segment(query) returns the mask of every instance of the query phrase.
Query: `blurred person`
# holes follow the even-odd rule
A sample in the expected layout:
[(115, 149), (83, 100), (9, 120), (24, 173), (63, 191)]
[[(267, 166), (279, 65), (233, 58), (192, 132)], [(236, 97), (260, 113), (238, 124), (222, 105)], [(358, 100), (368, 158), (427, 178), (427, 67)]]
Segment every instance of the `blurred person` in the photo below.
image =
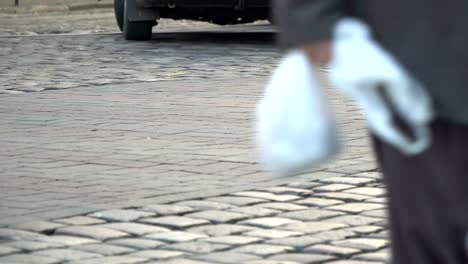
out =
[(468, 31), (465, 27), (468, 23), (468, 0), (450, 0), (446, 1), (426, 0), (273, 0), (274, 21), (279, 27), (279, 42), (286, 46), (303, 50), (314, 63), (326, 65), (332, 58), (333, 31), (337, 22), (346, 17), (358, 18), (369, 25), (374, 39), (392, 55), (413, 76), (422, 83), (432, 100), (436, 118), (430, 125), (432, 140), (429, 148), (416, 155), (407, 155), (374, 135), (373, 140), (376, 154), (388, 188), (390, 225), (392, 240), (393, 264), (455, 264), (468, 263), (466, 242), (468, 229), (468, 155), (464, 154), (468, 146)]

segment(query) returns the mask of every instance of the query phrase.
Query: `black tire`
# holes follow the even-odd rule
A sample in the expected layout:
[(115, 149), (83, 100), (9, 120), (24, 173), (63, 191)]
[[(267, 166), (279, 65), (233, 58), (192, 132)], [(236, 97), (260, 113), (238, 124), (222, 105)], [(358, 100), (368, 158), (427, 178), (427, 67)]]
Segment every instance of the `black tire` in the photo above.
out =
[(118, 26), (123, 33), (123, 28), (124, 20), (123, 22), (124, 16), (124, 0), (114, 0), (114, 11), (116, 19)]
[(126, 19), (124, 20), (124, 25), (123, 34), (125, 39), (130, 40), (137, 40), (141, 41), (146, 40), (151, 40), (152, 38), (152, 32), (153, 24), (155, 24), (151, 21), (149, 22), (147, 21), (131, 22)]
[[(155, 21), (129, 21), (128, 17), (126, 14), (126, 9), (125, 4), (124, 4), (123, 27), (123, 35), (125, 39), (130, 40), (136, 40), (140, 41), (147, 40), (151, 40), (152, 36), (152, 29), (155, 24)], [(128, 0), (124, 0), (124, 3), (128, 1)]]

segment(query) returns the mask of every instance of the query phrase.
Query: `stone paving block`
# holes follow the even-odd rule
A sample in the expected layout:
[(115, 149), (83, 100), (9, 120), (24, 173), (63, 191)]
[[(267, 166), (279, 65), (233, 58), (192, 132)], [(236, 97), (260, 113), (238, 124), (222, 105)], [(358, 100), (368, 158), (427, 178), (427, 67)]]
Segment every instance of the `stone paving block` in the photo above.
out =
[(37, 240), (41, 238), (44, 238), (45, 236), (41, 234), (27, 231), (19, 230), (14, 229), (0, 228), (0, 241), (19, 240)]
[(386, 263), (390, 260), (390, 256), (389, 252), (381, 251), (383, 252), (378, 251), (380, 252), (375, 252), (362, 254), (354, 256), (353, 255), (353, 259), (360, 260), (376, 262), (382, 263)]
[(261, 229), (257, 230), (251, 231), (244, 233), (244, 235), (254, 237), (258, 237), (268, 239), (283, 238), (302, 235), (305, 233), (300, 232), (288, 231), (272, 229)]
[(178, 251), (189, 252), (193, 254), (201, 254), (224, 250), (230, 247), (230, 245), (225, 245), (221, 244), (211, 243), (199, 241), (195, 241), (193, 242), (189, 242), (173, 244), (168, 245), (161, 247), (161, 249), (165, 249)]
[(365, 172), (361, 172), (350, 175), (348, 176), (355, 177), (359, 177), (375, 179), (382, 180), (382, 174), (380, 172), (372, 171), (367, 171)]
[(367, 216), (379, 218), (383, 218), (387, 219), (388, 217), (388, 213), (386, 209), (381, 209), (383, 210), (374, 210), (363, 212), (362, 215)]
[(81, 251), (69, 249), (49, 249), (45, 250), (37, 251), (33, 253), (32, 254), (56, 259), (69, 261), (74, 260), (79, 260), (83, 259), (100, 257), (102, 255), (98, 254)]
[(9, 263), (30, 264), (52, 264), (59, 263), (62, 261), (50, 257), (34, 255), (30, 254), (12, 254), (14, 255), (9, 255), (0, 257), (0, 263), (11, 264)]
[(10, 247), (0, 244), (0, 256), (16, 253), (21, 251), (17, 248)]
[(162, 204), (155, 204), (153, 205), (149, 205), (142, 208), (140, 210), (144, 211), (148, 211), (157, 213), (159, 215), (164, 215), (162, 216), (171, 215), (176, 215), (188, 213), (192, 212), (195, 210), (192, 208), (187, 206), (183, 206)]
[(177, 258), (169, 260), (160, 262), (158, 263), (163, 264), (213, 264), (207, 262), (194, 260), (188, 259), (178, 258)]
[(123, 232), (110, 229), (96, 226), (70, 226), (68, 227), (60, 228), (56, 230), (55, 234), (60, 235), (65, 235), (74, 236), (85, 237), (98, 240), (105, 240), (126, 237), (130, 235)]
[(327, 209), (341, 211), (349, 213), (360, 213), (373, 210), (380, 209), (385, 207), (386, 206), (382, 204), (368, 203), (348, 203), (344, 204), (338, 205), (327, 207)]
[(386, 197), (376, 197), (378, 198), (373, 198), (365, 200), (365, 202), (376, 203), (388, 204), (388, 201)]
[(135, 249), (154, 249), (166, 244), (162, 242), (156, 240), (137, 238), (125, 238), (123, 239), (119, 239), (108, 241), (109, 244), (114, 245), (122, 246)]
[(376, 264), (376, 262), (372, 262), (356, 260), (338, 260), (340, 261), (327, 262), (327, 264)]
[(255, 255), (264, 257), (273, 255), (286, 253), (290, 252), (294, 250), (292, 247), (284, 246), (273, 245), (263, 244), (251, 244), (253, 245), (248, 245), (239, 247), (232, 250), (232, 252), (236, 252)]
[(308, 198), (306, 199), (295, 201), (296, 204), (308, 206), (321, 207), (330, 206), (339, 204), (343, 204), (345, 202), (338, 200), (329, 199), (317, 198)]
[[(30, 251), (35, 251), (45, 249), (56, 248), (60, 248), (65, 246), (62, 244), (48, 242), (36, 241), (26, 241), (22, 240), (24, 241), (15, 241), (2, 244), (3, 245), (5, 246), (23, 250)], [(1, 249), (1, 244), (0, 246)]]
[(333, 217), (337, 216), (344, 215), (344, 213), (322, 209), (306, 209), (308, 210), (303, 210), (290, 212), (281, 214), (278, 215), (278, 217), (288, 218), (296, 220), (305, 221), (314, 221)]
[(258, 260), (254, 261), (249, 261), (243, 264), (299, 264), (301, 263), (289, 261), (285, 261), (269, 260)]
[(233, 194), (233, 195), (240, 196), (250, 197), (263, 199), (280, 202), (285, 202), (299, 199), (301, 197), (294, 195), (279, 195), (271, 193), (254, 191), (248, 191), (246, 192), (238, 192)]
[[(320, 186), (321, 184), (317, 182), (313, 181), (291, 181), (293, 182), (288, 182), (286, 185), (287, 187), (303, 189), (308, 189), (308, 190), (312, 189), (317, 186)], [(330, 172), (323, 172), (323, 171), (319, 173), (332, 173)], [(334, 175), (338, 175), (340, 174), (334, 173)], [(317, 173), (318, 172), (314, 172), (315, 176)]]
[(230, 236), (226, 236), (212, 237), (204, 239), (202, 240), (205, 242), (215, 243), (231, 245), (241, 245), (248, 244), (260, 241), (263, 239), (256, 237), (252, 237), (237, 235), (232, 235)]
[(275, 217), (264, 217), (262, 218), (256, 218), (247, 220), (240, 222), (240, 224), (253, 226), (265, 228), (272, 228), (281, 226), (294, 223), (298, 223), (299, 221), (294, 220), (285, 218)]
[(386, 229), (388, 230), (383, 230), (376, 233), (370, 234), (369, 237), (374, 238), (388, 239), (390, 236), (390, 230)]
[(328, 222), (339, 223), (351, 226), (360, 226), (371, 225), (379, 222), (382, 219), (372, 217), (368, 217), (359, 215), (343, 215), (345, 216), (340, 216), (333, 218), (327, 219), (326, 221)]
[(312, 235), (317, 242), (318, 243), (322, 244), (327, 243), (333, 241), (337, 241), (351, 238), (356, 237), (356, 233), (353, 232), (348, 230), (342, 229), (338, 229), (336, 230), (326, 231), (318, 233), (316, 233)]
[(301, 222), (293, 223), (280, 227), (280, 229), (293, 231), (307, 233), (307, 234), (311, 234), (335, 229), (344, 228), (348, 226), (346, 225), (337, 223), (333, 223), (321, 221), (311, 221), (307, 222)]
[(304, 249), (304, 252), (309, 253), (316, 253), (326, 255), (337, 255), (342, 257), (345, 256), (349, 256), (360, 252), (360, 250), (352, 248), (340, 247), (323, 244), (317, 244), (319, 245), (314, 245)]
[[(375, 163), (369, 162), (364, 162), (358, 164), (346, 166), (346, 169), (350, 171), (366, 172), (370, 170), (375, 170), (377, 169), (377, 165)], [(362, 147), (363, 147), (368, 144), (368, 141), (366, 140), (362, 140), (360, 145), (357, 146)]]
[(330, 256), (315, 254), (290, 253), (288, 254), (282, 254), (271, 257), (269, 259), (273, 260), (290, 261), (307, 264), (316, 263), (321, 263), (325, 261), (331, 260), (335, 257)]
[(244, 214), (228, 212), (223, 211), (219, 210), (207, 210), (186, 215), (184, 216), (197, 219), (203, 219), (208, 220), (215, 223), (221, 223), (232, 222), (242, 220), (248, 218), (249, 216)]
[(196, 227), (191, 228), (187, 230), (189, 232), (203, 234), (209, 236), (222, 236), (234, 234), (239, 234), (243, 232), (258, 230), (258, 228), (242, 225), (224, 224), (220, 224), (216, 225), (207, 225)]
[(303, 236), (298, 236), (282, 238), (267, 240), (265, 243), (277, 245), (281, 245), (288, 246), (296, 248), (304, 248), (313, 244), (315, 244), (321, 242), (321, 240), (314, 237), (314, 236), (309, 235), (305, 235)]
[(381, 221), (375, 223), (376, 226), (378, 226), (386, 228), (389, 226), (389, 219), (387, 218), (383, 218), (385, 219), (381, 219)]
[(259, 203), (268, 201), (264, 199), (263, 199), (247, 197), (231, 196), (221, 196), (217, 197), (214, 197), (205, 199), (208, 201), (218, 202), (239, 206), (245, 206)]
[(327, 183), (347, 184), (354, 185), (360, 185), (374, 182), (377, 180), (368, 178), (350, 177), (331, 177), (333, 178), (328, 178), (319, 180), (320, 182)]
[(127, 247), (119, 246), (104, 244), (84, 244), (86, 245), (81, 245), (73, 247), (72, 249), (76, 249), (75, 250), (87, 252), (94, 253), (104, 256), (120, 255), (123, 254), (134, 252), (136, 250)]
[(283, 186), (274, 186), (276, 187), (273, 187), (263, 188), (259, 190), (271, 193), (280, 194), (300, 195), (299, 196), (310, 194), (313, 192), (310, 190), (299, 188), (295, 188)]
[(291, 237), (269, 240), (265, 243), (291, 246), (301, 249), (310, 246), (314, 244), (322, 244), (327, 243), (331, 241), (337, 241), (345, 239), (352, 237), (355, 237), (355, 233), (349, 231), (343, 230), (334, 230), (330, 231), (326, 231), (318, 233), (314, 233), (313, 235), (306, 235), (294, 237)]
[(59, 219), (54, 220), (54, 222), (55, 222), (68, 225), (91, 225), (105, 223), (105, 221), (101, 219), (93, 218), (85, 216), (76, 216), (72, 217)]
[(329, 192), (327, 193), (320, 193), (321, 198), (328, 198), (337, 200), (341, 200), (347, 202), (361, 202), (368, 199), (372, 198), (371, 196), (367, 196), (363, 195), (355, 194), (340, 192)]
[(165, 228), (161, 227), (144, 224), (136, 223), (118, 222), (120, 223), (111, 223), (107, 224), (99, 225), (99, 227), (107, 228), (110, 229), (124, 232), (129, 234), (136, 235), (140, 236), (148, 234), (166, 232), (170, 231), (170, 229)]
[(89, 238), (80, 237), (74, 236), (58, 235), (55, 235), (51, 236), (47, 236), (37, 241), (40, 241), (49, 243), (60, 244), (66, 246), (71, 246), (85, 244), (93, 243), (97, 243), (99, 241)]
[(338, 192), (354, 188), (357, 186), (353, 185), (345, 184), (340, 184), (336, 183), (338, 184), (333, 184), (325, 185), (314, 188), (314, 192)]
[(349, 228), (345, 229), (359, 234), (369, 234), (378, 232), (383, 230), (383, 228), (378, 226), (357, 226)]
[(388, 240), (369, 238), (353, 238), (355, 239), (350, 239), (339, 241), (332, 242), (333, 245), (346, 247), (359, 249), (366, 250), (372, 250), (374, 251), (385, 247), (389, 245), (389, 241)]
[(16, 225), (12, 226), (12, 228), (17, 229), (35, 232), (38, 233), (45, 233), (53, 231), (58, 228), (63, 226), (65, 225), (46, 221), (36, 221), (32, 222), (23, 223)]
[(307, 209), (307, 207), (302, 205), (298, 205), (293, 203), (271, 202), (273, 203), (263, 203), (255, 205), (254, 207), (264, 208), (282, 211), (291, 211), (302, 210)]
[(205, 235), (179, 231), (172, 231), (170, 232), (162, 233), (158, 233), (145, 236), (145, 238), (160, 240), (160, 241), (172, 243), (185, 242), (207, 237)]
[(199, 210), (208, 210), (212, 209), (217, 210), (222, 210), (226, 209), (231, 208), (234, 206), (226, 203), (224, 203), (211, 201), (199, 200), (188, 200), (190, 201), (185, 201), (176, 203), (176, 205), (190, 207)]
[(128, 222), (137, 220), (141, 218), (154, 216), (156, 215), (155, 213), (142, 211), (123, 209), (114, 209), (112, 210), (108, 210), (94, 213), (88, 216), (103, 219), (109, 221)]
[(359, 194), (364, 195), (378, 197), (383, 196), (387, 193), (386, 192), (384, 188), (368, 187), (359, 187), (361, 188), (357, 188), (344, 191), (347, 193)]
[(179, 257), (186, 254), (187, 253), (177, 251), (167, 250), (161, 250), (155, 249), (157, 250), (146, 250), (140, 251), (126, 255), (126, 256), (131, 257), (144, 258), (156, 260), (161, 260), (168, 259), (176, 257)]
[(141, 219), (140, 222), (162, 226), (170, 228), (176, 228), (178, 229), (187, 228), (191, 227), (210, 223), (209, 221), (202, 219), (198, 219), (181, 216), (163, 216), (165, 217), (149, 218)]
[(195, 259), (198, 259), (204, 261), (217, 263), (230, 264), (236, 264), (245, 263), (249, 261), (258, 260), (262, 259), (261, 258), (257, 256), (246, 254), (231, 252), (217, 252), (213, 253), (208, 254), (195, 257)]
[(96, 258), (80, 260), (67, 262), (67, 264), (133, 264), (146, 262), (147, 258), (136, 257), (122, 256), (108, 256), (104, 257)]
[(230, 209), (228, 210), (230, 211), (239, 213), (246, 214), (252, 217), (263, 217), (272, 216), (277, 214), (281, 212), (281, 211), (265, 208), (254, 206), (247, 206), (245, 207), (238, 207)]

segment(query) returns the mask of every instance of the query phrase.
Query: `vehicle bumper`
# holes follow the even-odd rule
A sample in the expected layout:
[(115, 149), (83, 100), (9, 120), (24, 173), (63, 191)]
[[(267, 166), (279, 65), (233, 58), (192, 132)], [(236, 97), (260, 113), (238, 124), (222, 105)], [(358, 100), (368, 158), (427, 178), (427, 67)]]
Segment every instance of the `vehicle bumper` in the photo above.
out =
[(157, 7), (161, 8), (166, 7), (172, 7), (195, 8), (230, 8), (240, 10), (250, 8), (266, 8), (270, 7), (271, 0), (137, 0), (140, 4), (146, 7)]

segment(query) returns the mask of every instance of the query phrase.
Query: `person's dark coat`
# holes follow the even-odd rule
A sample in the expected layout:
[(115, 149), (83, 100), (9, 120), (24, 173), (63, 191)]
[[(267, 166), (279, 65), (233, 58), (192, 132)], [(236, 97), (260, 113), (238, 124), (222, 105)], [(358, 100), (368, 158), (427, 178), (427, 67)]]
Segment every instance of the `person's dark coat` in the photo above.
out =
[(279, 38), (283, 44), (297, 46), (331, 38), (333, 28), (336, 21), (345, 16), (356, 16), (367, 22), (373, 29), (375, 38), (388, 50), (418, 79), (423, 82), (433, 98), (438, 115), (442, 118), (468, 124), (468, 0), (449, 0), (445, 1), (435, 0), (274, 0), (274, 19), (280, 29)]

